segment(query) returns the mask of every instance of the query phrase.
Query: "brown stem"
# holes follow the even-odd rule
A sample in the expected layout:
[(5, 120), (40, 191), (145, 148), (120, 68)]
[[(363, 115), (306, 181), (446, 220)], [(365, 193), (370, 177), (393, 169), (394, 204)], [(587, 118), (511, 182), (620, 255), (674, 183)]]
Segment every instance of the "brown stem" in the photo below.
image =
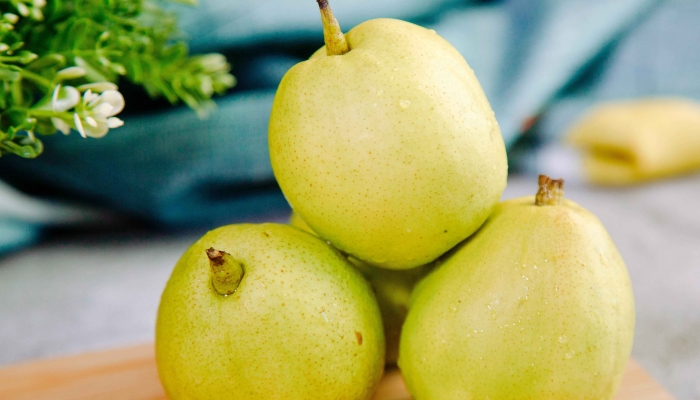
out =
[(564, 179), (552, 179), (546, 175), (539, 175), (538, 183), (539, 187), (535, 201), (535, 205), (540, 206), (545, 206), (558, 205), (562, 204), (564, 195)]
[(243, 264), (236, 260), (229, 254), (223, 251), (217, 250), (210, 248), (205, 251), (210, 262), (210, 266), (212, 270), (212, 283), (217, 292), (223, 295), (229, 295), (235, 292), (239, 285), (244, 275)]
[(316, 0), (319, 6), (324, 28), (324, 39), (326, 46), (327, 56), (340, 55), (347, 53), (349, 49), (345, 36), (343, 34), (338, 22), (334, 16), (327, 0)]

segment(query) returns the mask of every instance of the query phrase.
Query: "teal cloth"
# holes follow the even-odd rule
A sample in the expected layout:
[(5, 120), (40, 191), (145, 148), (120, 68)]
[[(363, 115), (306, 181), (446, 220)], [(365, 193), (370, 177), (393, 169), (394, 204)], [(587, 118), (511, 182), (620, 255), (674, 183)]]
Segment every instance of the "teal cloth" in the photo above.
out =
[[(255, 2), (239, 0), (203, 0), (197, 9), (177, 8), (194, 52), (219, 51), (229, 55), (240, 85), (218, 101), (218, 110), (204, 121), (184, 107), (169, 108), (146, 99), (140, 90), (122, 85), (127, 97), (126, 124), (100, 140), (84, 139), (75, 134), (45, 138), (45, 153), (33, 161), (10, 156), (0, 159), (0, 178), (25, 192), (51, 199), (68, 199), (166, 227), (208, 227), (246, 220), (259, 220), (288, 212), (288, 206), (274, 181), (267, 150), (267, 123), (275, 88), (286, 70), (322, 44), (322, 30), (315, 1), (272, 0)], [(700, 99), (700, 3), (696, 0), (525, 0), (490, 1), (422, 0), (354, 1), (331, 1), (334, 12), (346, 30), (362, 21), (378, 17), (402, 18), (433, 28), (460, 50), (477, 74), (494, 109), (508, 147), (513, 148), (527, 122), (538, 116), (537, 133), (541, 141), (554, 140), (590, 105), (602, 100), (653, 95), (681, 95)], [(35, 241), (37, 230), (52, 223), (24, 224), (25, 236), (9, 229), (22, 220), (0, 217), (0, 234), (6, 244), (0, 251)]]
[(11, 219), (4, 219), (0, 221), (0, 253), (4, 253), (15, 249), (21, 246), (33, 243), (40, 237), (40, 227), (23, 221), (19, 221)]

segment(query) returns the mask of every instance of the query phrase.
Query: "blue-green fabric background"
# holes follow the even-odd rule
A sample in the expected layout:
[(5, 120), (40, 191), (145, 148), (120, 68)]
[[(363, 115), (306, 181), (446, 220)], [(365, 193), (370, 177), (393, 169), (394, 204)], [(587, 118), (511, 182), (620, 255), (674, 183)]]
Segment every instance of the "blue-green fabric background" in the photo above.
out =
[[(199, 8), (176, 7), (194, 53), (218, 51), (228, 55), (240, 84), (226, 96), (217, 98), (218, 110), (204, 121), (184, 107), (164, 107), (162, 102), (148, 100), (140, 89), (122, 85), (128, 105), (122, 116), (127, 124), (98, 140), (81, 138), (76, 133), (45, 138), (45, 153), (33, 161), (11, 156), (0, 158), (0, 179), (38, 197), (73, 201), (166, 228), (206, 227), (282, 214), (288, 207), (274, 180), (267, 150), (267, 124), (275, 88), (286, 70), (322, 44), (322, 30), (315, 0), (202, 0)], [(606, 100), (655, 95), (677, 95), (700, 99), (700, 0), (520, 0), (495, 1), (417, 0), (332, 0), (331, 5), (344, 30), (370, 18), (389, 17), (405, 19), (432, 28), (452, 43), (465, 57), (475, 71), (495, 111), (509, 149), (517, 142), (524, 121), (539, 115), (536, 133), (542, 141), (553, 141), (592, 104)], [(0, 251), (31, 243), (49, 222), (35, 223), (7, 213), (0, 215)]]

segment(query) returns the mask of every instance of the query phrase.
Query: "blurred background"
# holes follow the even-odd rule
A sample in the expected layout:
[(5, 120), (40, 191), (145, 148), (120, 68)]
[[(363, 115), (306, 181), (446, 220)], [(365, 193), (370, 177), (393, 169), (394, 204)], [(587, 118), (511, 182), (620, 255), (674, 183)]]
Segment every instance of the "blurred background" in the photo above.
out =
[[(290, 210), (275, 181), (267, 150), (267, 123), (274, 93), (284, 73), (323, 45), (322, 26), (314, 0), (201, 0), (197, 8), (167, 5), (177, 15), (192, 53), (218, 52), (226, 55), (238, 84), (215, 100), (217, 107), (205, 120), (188, 108), (149, 98), (140, 86), (118, 82), (127, 104), (120, 117), (126, 124), (96, 141), (74, 133), (44, 137), (44, 153), (32, 160), (6, 154), (0, 160), (0, 366), (33, 359), (152, 341), (158, 299), (173, 266), (188, 245), (212, 227), (243, 221), (287, 221)], [(631, 273), (637, 307), (637, 326), (633, 356), (678, 399), (700, 399), (700, 175), (700, 52), (700, 0), (513, 0), (491, 1), (445, 0), (332, 0), (333, 11), (345, 31), (367, 19), (382, 17), (401, 18), (435, 30), (462, 53), (479, 79), (496, 114), (509, 152), (510, 179), (503, 199), (535, 193), (537, 172), (567, 179), (567, 196), (595, 213), (609, 230)]]

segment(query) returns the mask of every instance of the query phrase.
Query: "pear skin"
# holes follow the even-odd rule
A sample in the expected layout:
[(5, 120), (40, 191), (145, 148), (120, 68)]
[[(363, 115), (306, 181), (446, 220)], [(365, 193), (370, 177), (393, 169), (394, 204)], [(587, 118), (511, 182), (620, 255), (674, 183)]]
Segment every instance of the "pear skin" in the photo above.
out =
[[(371, 286), (376, 297), (381, 314), (386, 342), (386, 365), (395, 366), (398, 358), (399, 345), (401, 330), (407, 314), (412, 292), (414, 288), (434, 267), (433, 263), (427, 265), (406, 270), (391, 270), (374, 267), (352, 257), (348, 257), (348, 261), (365, 277)], [(312, 229), (294, 212), (289, 217), (289, 225), (301, 230), (315, 235)]]
[(303, 219), (301, 219), (297, 213), (293, 212), (290, 215), (288, 223), (291, 226), (311, 234), (315, 236), (318, 236), (308, 225)]
[(369, 286), (359, 272), (350, 266), (342, 255), (319, 239), (291, 227), (275, 224), (230, 225), (209, 232), (187, 250), (175, 267), (162, 296), (156, 327), (156, 357), (160, 377), (169, 399), (217, 399), (310, 399), (314, 398), (353, 399), (370, 399), (382, 375), (384, 363), (384, 339), (378, 306)]
[(595, 216), (575, 203), (562, 198), (562, 188), (558, 181), (545, 181), (537, 199), (531, 196), (503, 202), (475, 235), (445, 256), (443, 263), (415, 289), (401, 338), (399, 364), (410, 393), (418, 400), (487, 399), (525, 400), (613, 399), (619, 385), (631, 351), (635, 322), (633, 293), (625, 264), (604, 227)]
[(386, 343), (386, 354), (385, 359), (387, 366), (396, 366), (398, 358), (400, 338), (403, 325), (407, 316), (412, 293), (417, 284), (432, 271), (435, 263), (425, 265), (407, 270), (392, 270), (374, 267), (352, 257), (348, 257), (349, 262), (360, 271), (370, 284), (374, 292), (381, 313)]
[[(473, 71), (457, 50), (435, 32), (410, 23), (391, 19), (377, 19), (362, 23), (343, 36), (337, 29), (327, 32), (327, 44), (307, 60), (292, 67), (281, 81), (274, 100), (269, 127), (269, 149), (274, 174), (290, 205), (319, 236), (347, 254), (375, 266), (393, 269), (408, 269), (429, 263), (476, 231), (495, 207), (506, 185), (507, 165), (504, 143), (494, 114)], [(347, 52), (337, 42), (347, 43)]]

